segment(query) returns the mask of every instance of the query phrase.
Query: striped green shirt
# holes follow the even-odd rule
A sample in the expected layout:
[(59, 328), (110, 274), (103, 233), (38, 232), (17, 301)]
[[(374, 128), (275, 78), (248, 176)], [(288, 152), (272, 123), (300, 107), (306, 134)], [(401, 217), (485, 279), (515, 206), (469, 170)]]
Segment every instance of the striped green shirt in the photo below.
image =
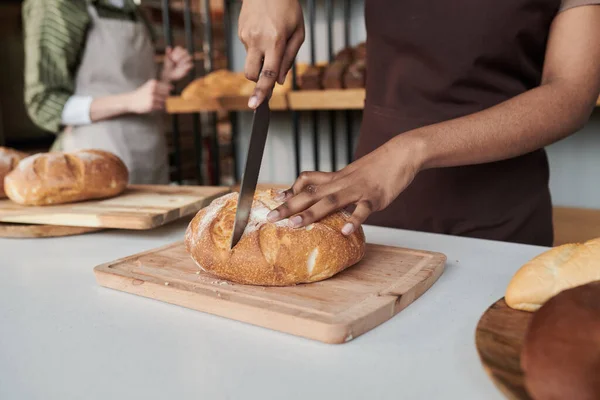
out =
[(136, 20), (141, 19), (150, 27), (149, 22), (145, 20), (136, 5), (130, 0), (125, 0), (123, 9), (110, 4), (109, 0), (24, 0), (22, 13), (24, 29), (25, 51), (25, 106), (32, 121), (41, 128), (57, 134), (61, 128), (61, 116), (65, 103), (75, 92), (75, 75), (82, 56), (90, 20), (87, 7), (90, 2), (96, 7), (100, 17)]

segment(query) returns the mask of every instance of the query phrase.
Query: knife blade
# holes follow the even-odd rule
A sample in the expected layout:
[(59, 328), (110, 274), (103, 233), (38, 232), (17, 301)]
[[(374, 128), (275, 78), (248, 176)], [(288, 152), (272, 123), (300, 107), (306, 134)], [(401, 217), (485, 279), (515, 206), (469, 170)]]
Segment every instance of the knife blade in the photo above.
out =
[(243, 234), (249, 220), (252, 205), (263, 156), (270, 120), (270, 110), (267, 98), (261, 104), (254, 112), (253, 117), (250, 143), (238, 198), (237, 207), (231, 242), (231, 249), (238, 243)]

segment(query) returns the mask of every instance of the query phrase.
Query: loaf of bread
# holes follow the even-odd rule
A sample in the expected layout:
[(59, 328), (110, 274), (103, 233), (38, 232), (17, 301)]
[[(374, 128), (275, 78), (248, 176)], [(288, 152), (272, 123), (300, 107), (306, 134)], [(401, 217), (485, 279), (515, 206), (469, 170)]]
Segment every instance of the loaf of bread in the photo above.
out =
[(354, 60), (366, 60), (367, 51), (366, 46), (366, 42), (363, 42), (359, 44), (353, 49), (354, 51), (354, 57), (353, 55)]
[(366, 61), (362, 59), (358, 59), (349, 66), (344, 74), (343, 79), (343, 83), (344, 87), (348, 89), (352, 89), (365, 88), (366, 82)]
[(531, 397), (536, 400), (572, 399), (583, 400), (600, 400), (600, 282), (596, 282), (563, 291), (549, 300), (533, 315), (528, 328), (521, 353), (521, 364), (525, 378), (525, 386)]
[(298, 86), (300, 90), (322, 90), (322, 78), (325, 67), (324, 65), (313, 65), (307, 67), (305, 71), (298, 77)]
[(117, 195), (124, 191), (128, 182), (128, 169), (119, 157), (109, 152), (98, 150), (81, 150), (76, 152), (60, 153), (41, 153), (30, 156), (22, 160), (13, 171), (8, 174), (5, 179), (5, 190), (8, 197), (17, 204), (41, 206), (112, 197)]
[(231, 238), (237, 205), (238, 193), (231, 193), (215, 200), (207, 207), (199, 211), (189, 225), (185, 235), (186, 249), (198, 266), (203, 270), (219, 278), (243, 284), (270, 286), (285, 286), (320, 281), (331, 277), (361, 260), (365, 252), (365, 237), (361, 228), (349, 236), (344, 236), (341, 232), (343, 225), (348, 221), (349, 215), (344, 212), (338, 212), (304, 228), (294, 229), (288, 226), (287, 219), (273, 224), (265, 220), (268, 212), (281, 204), (274, 200), (275, 190), (264, 190), (256, 192), (248, 225), (241, 239), (234, 248), (230, 249)]
[(6, 175), (10, 172), (17, 166), (18, 162), (27, 156), (26, 154), (9, 148), (4, 147), (0, 147), (0, 198), (5, 198), (6, 196), (4, 189), (4, 179)]
[(526, 311), (534, 311), (540, 308), (546, 301), (564, 290), (595, 281), (600, 280), (600, 238), (578, 244), (567, 244), (555, 247), (537, 256), (521, 267), (510, 281), (505, 294), (505, 300), (508, 306), (515, 309)]

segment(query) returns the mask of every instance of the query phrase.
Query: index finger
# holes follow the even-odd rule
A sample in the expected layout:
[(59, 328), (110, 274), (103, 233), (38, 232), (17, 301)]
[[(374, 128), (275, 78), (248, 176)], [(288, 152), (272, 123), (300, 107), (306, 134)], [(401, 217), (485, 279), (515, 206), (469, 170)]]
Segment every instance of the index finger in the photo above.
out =
[(275, 48), (265, 53), (263, 67), (252, 96), (249, 100), (248, 105), (251, 108), (255, 109), (266, 99), (270, 96), (278, 77), (281, 63), (285, 49), (285, 42), (281, 42), (276, 44)]

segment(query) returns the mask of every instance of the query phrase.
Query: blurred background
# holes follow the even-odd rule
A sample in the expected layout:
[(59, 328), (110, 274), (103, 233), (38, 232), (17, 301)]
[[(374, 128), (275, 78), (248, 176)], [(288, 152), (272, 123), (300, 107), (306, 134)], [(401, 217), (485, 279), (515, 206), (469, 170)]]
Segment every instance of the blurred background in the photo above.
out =
[[(182, 93), (189, 84), (222, 69), (239, 72), (243, 69), (245, 51), (237, 36), (237, 19), (241, 2), (234, 0), (142, 0), (136, 2), (151, 23), (156, 37), (156, 50), (154, 61), (161, 67), (166, 45), (181, 45), (193, 53), (195, 69), (174, 89), (173, 100), (162, 115), (169, 149), (170, 177), (173, 184), (232, 185), (238, 183), (245, 159), (252, 115), (244, 106), (244, 93), (224, 93), (239, 99), (219, 100), (218, 106), (201, 104), (202, 95), (184, 97)], [(312, 65), (330, 65), (344, 49), (355, 49), (366, 40), (362, 0), (303, 0), (308, 37), (300, 52), (282, 105), (274, 108), (260, 179), (262, 183), (286, 185), (292, 183), (299, 172), (305, 170), (331, 171), (342, 168), (352, 160), (353, 149), (360, 126), (361, 110), (364, 94), (359, 85), (349, 88), (343, 86), (338, 90), (301, 87), (309, 81), (300, 79)], [(576, 134), (548, 148), (551, 170), (551, 191), (556, 208), (555, 221), (558, 243), (600, 236), (600, 155), (600, 108), (597, 108), (586, 127)], [(22, 1), (0, 0), (0, 144), (29, 152), (48, 151), (56, 136), (37, 127), (31, 121), (24, 107), (23, 94), (24, 45), (21, 9)], [(289, 94), (304, 91), (303, 96), (293, 97)]]

